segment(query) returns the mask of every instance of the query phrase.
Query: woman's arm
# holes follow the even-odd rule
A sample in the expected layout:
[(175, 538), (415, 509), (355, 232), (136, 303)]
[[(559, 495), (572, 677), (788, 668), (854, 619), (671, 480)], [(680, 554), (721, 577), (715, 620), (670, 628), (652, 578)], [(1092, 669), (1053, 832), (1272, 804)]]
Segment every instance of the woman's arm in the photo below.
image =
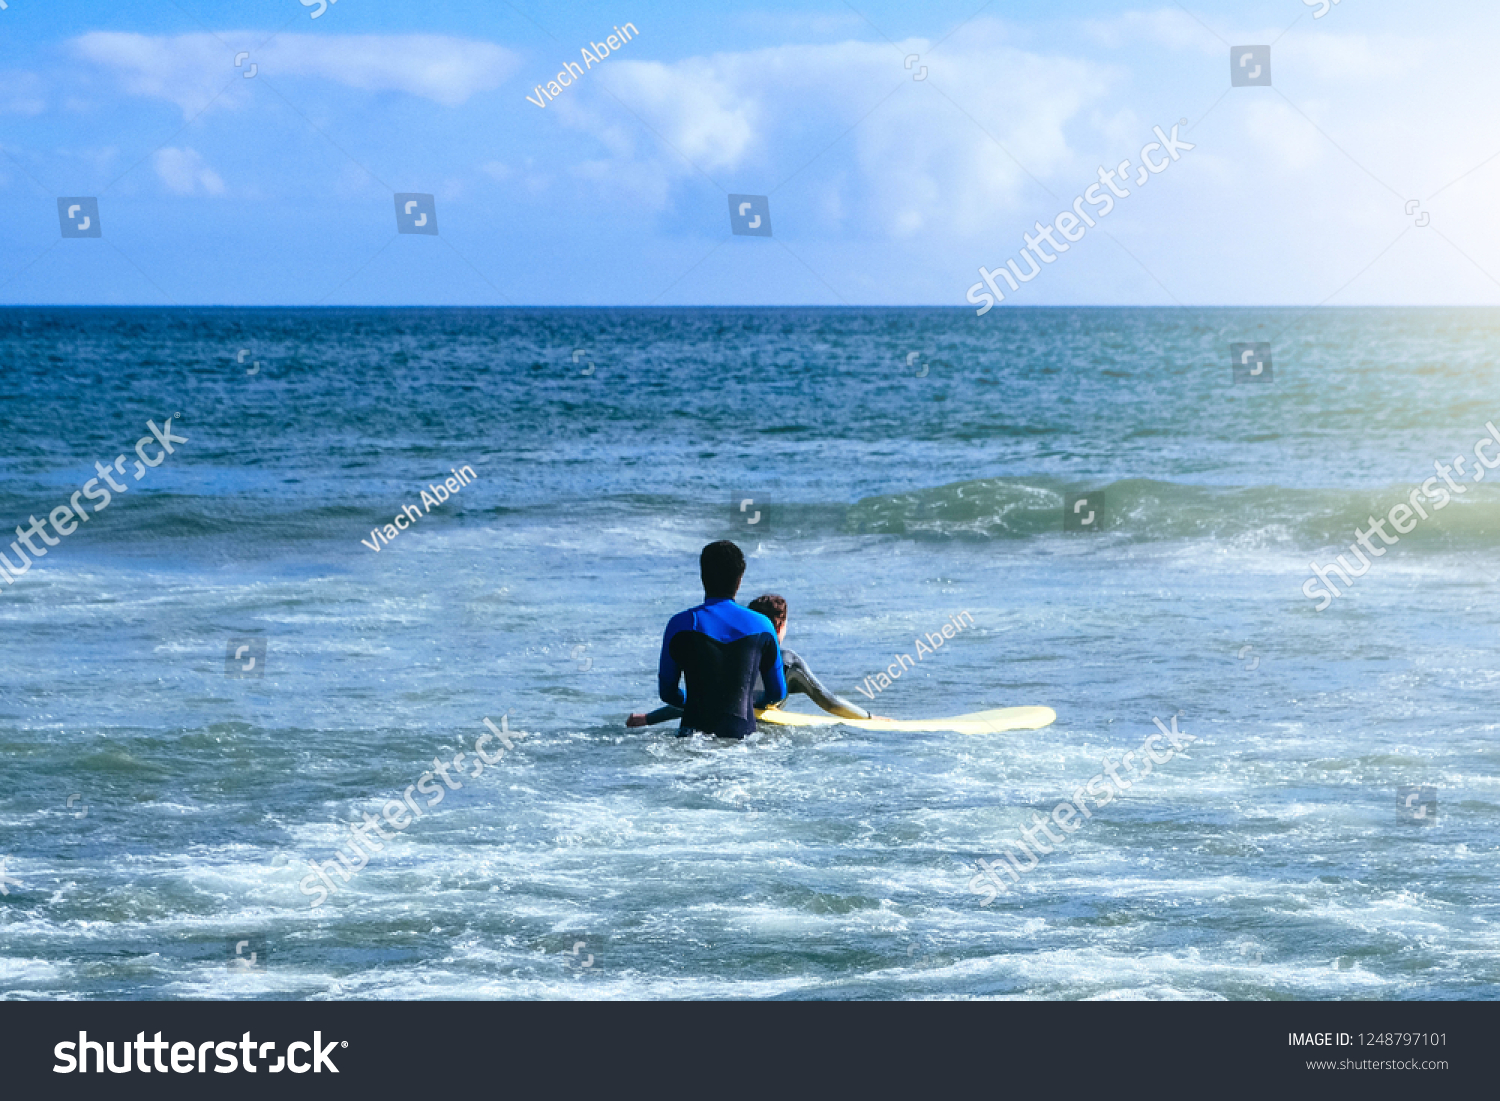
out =
[(626, 727), (633, 727), (653, 725), (675, 719), (680, 719), (684, 709), (668, 705), (659, 708), (649, 713), (633, 713), (627, 719)]
[(806, 694), (824, 711), (848, 719), (870, 720), (873, 716), (870, 712), (832, 693), (817, 679), (804, 660), (793, 652), (783, 648), (783, 653), (788, 692), (800, 692)]

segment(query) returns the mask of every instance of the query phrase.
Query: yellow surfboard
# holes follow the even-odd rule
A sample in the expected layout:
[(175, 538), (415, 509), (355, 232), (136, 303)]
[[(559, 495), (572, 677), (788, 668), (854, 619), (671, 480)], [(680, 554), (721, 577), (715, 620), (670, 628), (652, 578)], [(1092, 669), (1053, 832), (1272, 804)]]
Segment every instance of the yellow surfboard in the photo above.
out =
[(1051, 708), (1039, 706), (1026, 706), (988, 710), (954, 717), (921, 720), (850, 720), (827, 714), (809, 714), (773, 708), (756, 711), (761, 722), (784, 726), (812, 727), (842, 725), (863, 729), (916, 732), (945, 732), (977, 734), (1014, 730), (1042, 728), (1054, 722), (1057, 714)]

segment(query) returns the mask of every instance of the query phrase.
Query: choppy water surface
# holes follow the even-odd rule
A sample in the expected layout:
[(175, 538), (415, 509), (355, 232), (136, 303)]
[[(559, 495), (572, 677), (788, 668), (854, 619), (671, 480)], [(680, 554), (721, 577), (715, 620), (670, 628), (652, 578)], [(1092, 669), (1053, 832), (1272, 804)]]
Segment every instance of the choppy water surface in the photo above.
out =
[[(0, 592), (0, 846), (9, 894), (0, 899), (0, 989), (13, 998), (969, 997), (1494, 998), (1500, 990), (1495, 640), (1500, 471), (1427, 516), (1322, 613), (1300, 590), (1310, 572), (1477, 440), (1500, 414), (1500, 317), (1491, 311), (1011, 310), (984, 318), (942, 310), (285, 311), (0, 310), (0, 518), (6, 530), (44, 517), (123, 453), (127, 490)], [(959, 611), (975, 622), (870, 704), (897, 718), (1043, 703), (1059, 713), (1049, 729), (988, 736), (769, 730), (741, 745), (624, 729), (624, 714), (651, 706), (659, 635), (670, 613), (697, 601), (696, 551), (732, 531), (732, 500), (764, 506), (762, 528), (737, 530), (752, 558), (742, 597), (777, 590), (791, 603), (790, 644), (845, 695)], [(1197, 744), (1134, 785), (988, 907), (968, 885), (985, 859), (1177, 713)], [(360, 821), (462, 751), (461, 786), (398, 832), (320, 908), (301, 886)], [(1232, 385), (1228, 343), (1272, 340), (1275, 383)], [(188, 444), (134, 481), (135, 442), (172, 413)], [(1064, 494), (1102, 491), (1101, 532), (1063, 531)], [(514, 747), (475, 774), (474, 742), (503, 717)], [(428, 514), (419, 493), (466, 464), (479, 477)], [(361, 544), (408, 503), (423, 515), (378, 553)], [(225, 650), (260, 646), (263, 676), (228, 676)]]

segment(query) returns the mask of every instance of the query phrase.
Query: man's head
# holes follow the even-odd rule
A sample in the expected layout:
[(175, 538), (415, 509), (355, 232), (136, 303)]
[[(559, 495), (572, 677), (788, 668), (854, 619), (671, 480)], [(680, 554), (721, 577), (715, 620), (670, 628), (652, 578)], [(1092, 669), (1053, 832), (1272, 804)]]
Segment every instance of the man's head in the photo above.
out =
[(787, 603), (780, 595), (768, 593), (760, 596), (749, 603), (748, 609), (768, 617), (780, 638), (784, 637), (787, 614)]
[(738, 546), (731, 541), (723, 540), (708, 544), (700, 554), (700, 573), (706, 598), (733, 599), (739, 588), (746, 566), (744, 555)]

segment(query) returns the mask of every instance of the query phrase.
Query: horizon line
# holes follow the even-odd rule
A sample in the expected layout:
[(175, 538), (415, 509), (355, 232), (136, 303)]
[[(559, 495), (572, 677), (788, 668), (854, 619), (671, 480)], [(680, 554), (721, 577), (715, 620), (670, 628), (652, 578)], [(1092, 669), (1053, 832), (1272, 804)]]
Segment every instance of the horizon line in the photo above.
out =
[[(922, 304), (712, 304), (687, 305), (627, 304), (582, 305), (540, 304), (533, 305), (390, 304), (237, 304), (215, 303), (157, 305), (150, 304), (56, 303), (22, 304), (0, 304), (0, 311), (89, 309), (102, 310), (182, 310), (205, 309), (348, 310), (352, 309), (385, 310), (644, 310), (794, 310), (923, 310), (970, 311), (970, 306)], [(1323, 312), (1335, 310), (1500, 309), (1500, 304), (1387, 304), (1309, 305), (1292, 303), (1257, 305), (1229, 304), (1037, 304), (996, 307), (995, 311), (1127, 309), (1194, 310), (1301, 310), (1309, 312)]]

